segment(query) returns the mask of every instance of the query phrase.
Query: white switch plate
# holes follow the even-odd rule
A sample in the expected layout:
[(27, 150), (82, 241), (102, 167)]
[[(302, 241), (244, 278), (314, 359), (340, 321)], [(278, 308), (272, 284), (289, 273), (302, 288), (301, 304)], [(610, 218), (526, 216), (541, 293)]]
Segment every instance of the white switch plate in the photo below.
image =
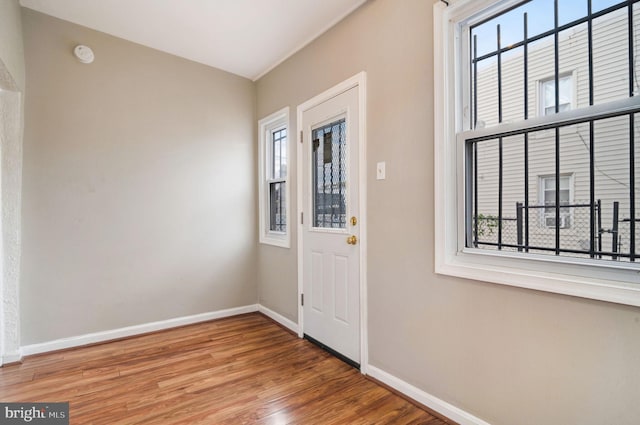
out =
[(377, 180), (384, 180), (386, 177), (386, 163), (384, 162), (378, 162), (376, 166), (376, 176)]

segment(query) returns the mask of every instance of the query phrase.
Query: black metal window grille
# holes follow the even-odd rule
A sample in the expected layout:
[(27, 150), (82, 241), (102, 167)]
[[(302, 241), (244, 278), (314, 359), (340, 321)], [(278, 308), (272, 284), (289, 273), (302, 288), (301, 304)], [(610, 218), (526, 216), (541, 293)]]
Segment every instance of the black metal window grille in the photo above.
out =
[[(472, 248), (635, 262), (638, 257), (636, 198), (640, 189), (636, 167), (640, 153), (640, 143), (638, 139), (640, 103), (633, 99), (637, 87), (640, 8), (637, 0), (614, 2), (584, 0), (584, 13), (569, 19), (562, 18), (558, 0), (532, 0), (520, 3), (469, 27), (470, 101), (470, 130), (463, 134), (465, 156), (465, 245)], [(548, 29), (530, 32), (529, 9), (543, 4), (552, 4), (553, 25)], [(529, 74), (541, 61), (545, 62), (554, 77), (537, 80), (539, 89), (552, 90), (553, 100), (545, 99), (544, 93), (535, 94), (535, 86)], [(566, 69), (579, 46), (581, 38), (584, 47), (581, 60), (574, 66), (586, 68), (577, 73), (581, 81), (572, 81)], [(563, 94), (563, 84), (576, 88), (580, 114), (571, 113), (572, 105)], [(573, 174), (576, 200), (567, 200), (567, 191), (563, 183), (567, 174)], [(478, 38), (493, 29), (493, 44)], [(507, 23), (512, 32), (505, 38), (500, 27)], [(513, 36), (513, 22), (519, 22), (519, 34)], [(616, 64), (603, 71), (607, 63)], [(605, 46), (596, 50), (596, 42)], [(554, 187), (540, 187), (551, 182)], [(539, 118), (531, 121), (538, 110)], [(563, 2), (576, 5), (582, 2)]]
[(287, 131), (285, 127), (271, 132), (270, 138), (269, 155), (269, 178), (267, 182), (268, 186), (269, 200), (269, 227), (270, 231), (281, 232), (286, 232), (287, 219), (286, 214), (286, 188), (287, 166)]
[(346, 202), (347, 174), (346, 163), (347, 159), (346, 142), (346, 122), (344, 118), (312, 130), (312, 172), (314, 193), (313, 198), (313, 226), (321, 228), (346, 228)]

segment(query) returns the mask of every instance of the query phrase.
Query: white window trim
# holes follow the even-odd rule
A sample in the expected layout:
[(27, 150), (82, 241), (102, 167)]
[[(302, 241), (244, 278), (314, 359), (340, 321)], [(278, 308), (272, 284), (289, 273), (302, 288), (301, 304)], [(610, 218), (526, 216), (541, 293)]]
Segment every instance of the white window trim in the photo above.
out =
[[(482, 16), (488, 16), (503, 8), (516, 4), (519, 0), (452, 0), (447, 7), (442, 1), (434, 4), (434, 155), (435, 211), (435, 273), (524, 288), (630, 305), (640, 306), (640, 271), (636, 265), (620, 263), (595, 265), (589, 260), (562, 258), (557, 257), (499, 253), (493, 251), (464, 248), (464, 165), (462, 160), (464, 153), (462, 137), (457, 137), (457, 130), (468, 130), (463, 127), (470, 119), (459, 116), (468, 113), (468, 107), (462, 107), (462, 114), (456, 114), (456, 105), (462, 105), (469, 92), (468, 83), (457, 70), (468, 68), (468, 59), (460, 53), (468, 42), (460, 33), (458, 22), (483, 10)], [(581, 116), (580, 110), (574, 110), (552, 116), (533, 118), (543, 124), (557, 119), (558, 115), (566, 117)], [(620, 102), (620, 109), (639, 105), (640, 98), (630, 98)], [(502, 124), (505, 130), (511, 127), (516, 128), (518, 124)]]
[[(259, 189), (259, 243), (266, 244), (286, 248), (290, 248), (290, 230), (291, 226), (290, 203), (290, 188), (291, 138), (289, 120), (289, 107), (286, 107), (264, 118), (260, 119), (258, 123), (259, 147), (258, 175), (259, 179), (258, 183)], [(287, 130), (287, 141), (286, 145), (287, 159), (287, 168), (286, 177), (277, 181), (285, 181), (285, 192), (286, 232), (278, 232), (269, 230), (270, 216), (268, 183), (274, 181), (269, 178), (268, 174), (270, 170), (267, 161), (271, 156), (270, 148), (271, 134), (275, 131), (285, 126)]]

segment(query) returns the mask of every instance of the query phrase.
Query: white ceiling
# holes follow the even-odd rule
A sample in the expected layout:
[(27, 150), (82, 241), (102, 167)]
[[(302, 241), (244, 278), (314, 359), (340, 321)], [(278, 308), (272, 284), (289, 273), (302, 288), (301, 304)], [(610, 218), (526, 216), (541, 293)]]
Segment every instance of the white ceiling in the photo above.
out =
[(22, 6), (159, 50), (179, 56), (255, 80), (260, 77), (341, 20), (367, 0), (19, 0)]

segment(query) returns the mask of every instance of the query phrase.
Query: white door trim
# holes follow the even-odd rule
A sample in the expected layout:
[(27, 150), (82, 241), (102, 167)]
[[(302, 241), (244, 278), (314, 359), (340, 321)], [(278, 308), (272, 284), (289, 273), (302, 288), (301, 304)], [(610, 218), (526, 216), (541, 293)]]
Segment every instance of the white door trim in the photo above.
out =
[(20, 361), (22, 356), (20, 350), (20, 311), (19, 295), (21, 243), (22, 144), (23, 132), (23, 94), (6, 67), (0, 59), (0, 114), (3, 120), (0, 130), (2, 142), (0, 148), (0, 196), (1, 200), (0, 213), (0, 365)]
[(359, 184), (359, 201), (360, 215), (359, 219), (360, 233), (359, 243), (360, 257), (360, 349), (361, 356), (360, 361), (360, 373), (367, 374), (368, 359), (367, 294), (367, 230), (366, 193), (367, 172), (366, 153), (366, 72), (361, 72), (303, 103), (297, 107), (297, 132), (296, 138), (297, 178), (297, 243), (298, 265), (298, 337), (304, 337), (304, 312), (300, 301), (303, 290), (304, 263), (303, 250), (303, 226), (300, 219), (300, 215), (303, 210), (303, 152), (300, 141), (300, 133), (303, 127), (302, 120), (304, 112), (354, 87), (358, 87), (359, 117)]

